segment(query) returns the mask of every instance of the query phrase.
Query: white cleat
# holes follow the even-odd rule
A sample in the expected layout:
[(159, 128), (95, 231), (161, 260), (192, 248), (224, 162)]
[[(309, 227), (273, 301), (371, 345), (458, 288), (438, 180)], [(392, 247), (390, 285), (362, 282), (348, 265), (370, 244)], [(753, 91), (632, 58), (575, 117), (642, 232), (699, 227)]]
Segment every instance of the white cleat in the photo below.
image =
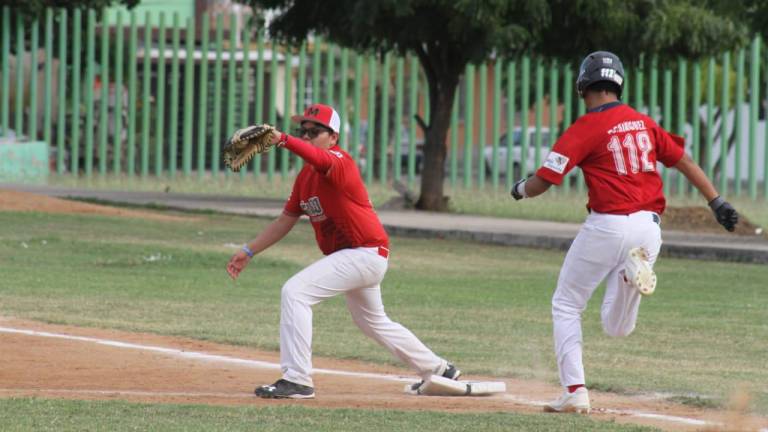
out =
[(644, 296), (649, 296), (653, 294), (656, 286), (657, 278), (649, 263), (646, 251), (642, 248), (634, 248), (629, 250), (625, 264), (625, 272), (624, 276), (627, 283), (635, 288)]
[(566, 390), (557, 400), (547, 403), (544, 407), (544, 412), (561, 413), (570, 413), (589, 414), (591, 409), (588, 391), (585, 387), (580, 387), (572, 393), (570, 393)]

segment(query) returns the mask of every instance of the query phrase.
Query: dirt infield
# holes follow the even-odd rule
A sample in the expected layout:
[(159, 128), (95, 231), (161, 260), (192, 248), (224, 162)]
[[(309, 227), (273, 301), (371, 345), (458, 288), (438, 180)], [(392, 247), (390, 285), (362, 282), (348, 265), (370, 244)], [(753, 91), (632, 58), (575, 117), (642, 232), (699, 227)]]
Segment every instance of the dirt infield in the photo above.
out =
[[(279, 401), (258, 399), (251, 392), (256, 385), (270, 383), (279, 377), (277, 353), (181, 338), (47, 324), (10, 318), (0, 318), (0, 344), (3, 348), (3, 367), (0, 371), (0, 397), (25, 396), (87, 400), (124, 400), (138, 402), (228, 405), (272, 405), (300, 403), (309, 407), (415, 410), (436, 410), (452, 412), (489, 412), (508, 411), (525, 413), (540, 412), (541, 402), (557, 395), (559, 388), (542, 382), (506, 379), (507, 394), (484, 397), (434, 397), (405, 395), (402, 389), (407, 380), (417, 380), (408, 370), (359, 362), (315, 358), (317, 399), (305, 401)], [(646, 396), (625, 396), (592, 391), (591, 396), (594, 410), (591, 416), (599, 420), (656, 426), (665, 430), (683, 431), (702, 430), (757, 430), (768, 425), (768, 420), (738, 413), (699, 409), (670, 403), (658, 397)], [(467, 376), (472, 380), (500, 380), (492, 377)]]
[[(360, 362), (321, 358), (314, 358), (317, 399), (305, 401), (280, 401), (257, 399), (252, 392), (255, 386), (270, 383), (279, 378), (278, 353), (182, 338), (46, 324), (0, 316), (0, 342), (2, 357), (0, 372), (0, 398), (26, 396), (86, 400), (124, 400), (136, 402), (266, 406), (299, 403), (308, 407), (415, 410), (430, 410), (452, 412), (506, 412), (539, 413), (543, 402), (557, 396), (561, 388), (545, 382), (468, 375), (465, 379), (505, 381), (508, 393), (487, 397), (434, 397), (405, 395), (403, 391), (405, 383), (416, 378), (406, 369)], [(673, 431), (768, 430), (768, 419), (733, 411), (703, 409), (672, 403), (657, 395), (628, 396), (592, 391), (593, 419), (647, 425)], [(195, 219), (149, 211), (129, 210), (4, 190), (0, 190), (0, 210), (80, 213), (174, 221), (185, 221)]]

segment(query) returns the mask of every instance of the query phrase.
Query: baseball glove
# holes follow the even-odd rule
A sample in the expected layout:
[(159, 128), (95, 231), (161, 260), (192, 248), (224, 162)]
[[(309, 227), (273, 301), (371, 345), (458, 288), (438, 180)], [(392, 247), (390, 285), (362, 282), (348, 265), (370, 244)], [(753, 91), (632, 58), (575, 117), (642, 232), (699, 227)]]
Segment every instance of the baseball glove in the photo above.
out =
[(222, 148), (222, 157), (225, 165), (229, 167), (236, 172), (253, 158), (254, 155), (264, 153), (268, 151), (273, 147), (272, 138), (273, 133), (276, 129), (272, 126), (267, 124), (262, 124), (247, 127), (236, 131), (227, 141)]

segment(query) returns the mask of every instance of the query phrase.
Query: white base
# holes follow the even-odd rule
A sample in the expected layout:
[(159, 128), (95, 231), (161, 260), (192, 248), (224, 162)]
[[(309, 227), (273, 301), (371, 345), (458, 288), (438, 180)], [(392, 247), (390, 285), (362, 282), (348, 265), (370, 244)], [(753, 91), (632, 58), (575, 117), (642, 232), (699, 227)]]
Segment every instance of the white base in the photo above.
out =
[(425, 380), (417, 389), (413, 390), (413, 384), (409, 384), (405, 386), (405, 393), (416, 395), (439, 396), (484, 396), (506, 392), (506, 385), (504, 382), (490, 381), (457, 381), (435, 375), (432, 375), (429, 379)]

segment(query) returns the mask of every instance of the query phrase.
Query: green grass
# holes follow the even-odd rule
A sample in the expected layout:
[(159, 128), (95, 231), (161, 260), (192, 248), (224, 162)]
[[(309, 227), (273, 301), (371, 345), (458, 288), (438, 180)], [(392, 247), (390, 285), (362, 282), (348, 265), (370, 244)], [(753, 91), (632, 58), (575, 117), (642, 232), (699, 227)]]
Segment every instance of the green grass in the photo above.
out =
[[(176, 335), (278, 351), (279, 288), (292, 274), (319, 257), (308, 223), (302, 223), (282, 242), (255, 259), (236, 284), (229, 280), (223, 268), (234, 247), (262, 230), (269, 220), (222, 215), (193, 215), (197, 219), (186, 222), (160, 222), (98, 216), (0, 212), (0, 314), (49, 322)], [(637, 331), (628, 338), (610, 338), (602, 333), (599, 318), (600, 288), (584, 315), (585, 359), (588, 386), (623, 393), (657, 392), (704, 397), (722, 405), (737, 386), (745, 382), (754, 395), (753, 409), (768, 414), (768, 391), (762, 383), (768, 382), (764, 356), (768, 347), (768, 298), (765, 294), (768, 266), (664, 259), (656, 265), (660, 281), (656, 294), (643, 302)], [(389, 316), (405, 325), (441, 355), (457, 363), (467, 373), (557, 381), (556, 365), (552, 351), (550, 300), (564, 253), (441, 240), (393, 238), (389, 271), (382, 288)], [(389, 354), (354, 327), (341, 297), (316, 305), (314, 349), (316, 355), (397, 365)]]
[(382, 410), (318, 409), (287, 405), (263, 407), (216, 407), (210, 406), (139, 404), (119, 402), (90, 402), (35, 399), (0, 399), (0, 421), (5, 432), (48, 431), (56, 432), (101, 430), (106, 431), (244, 431), (285, 432), (398, 431), (439, 430), (444, 432), (473, 430), (486, 431), (512, 431), (541, 432), (586, 430), (600, 432), (638, 432), (659, 430), (654, 428), (595, 421), (584, 416), (572, 415), (554, 416), (501, 413), (468, 414)]
[[(445, 193), (449, 198), (450, 211), (458, 213), (533, 220), (546, 220), (562, 222), (581, 222), (585, 219), (586, 192), (580, 194), (575, 190), (567, 194), (561, 187), (553, 187), (545, 194), (537, 198), (516, 202), (511, 199), (505, 185), (495, 189), (488, 186), (483, 188), (446, 188)], [(201, 180), (196, 177), (186, 179), (180, 176), (175, 180), (150, 177), (145, 179), (112, 175), (87, 179), (64, 175), (53, 175), (49, 181), (50, 185), (99, 189), (194, 193), (285, 199), (289, 195), (292, 184), (292, 177), (283, 181), (278, 173), (272, 181), (267, 181), (264, 175), (256, 181), (251, 177), (241, 181), (239, 174), (214, 178), (207, 176)], [(728, 200), (755, 225), (768, 229), (768, 206), (764, 199), (752, 200), (747, 197), (726, 196)], [(368, 188), (372, 202), (377, 206), (381, 206), (399, 194), (390, 186), (374, 182)], [(672, 195), (668, 197), (668, 206), (706, 206), (705, 200), (701, 196), (687, 197)], [(417, 182), (411, 189), (418, 196), (420, 186)]]

